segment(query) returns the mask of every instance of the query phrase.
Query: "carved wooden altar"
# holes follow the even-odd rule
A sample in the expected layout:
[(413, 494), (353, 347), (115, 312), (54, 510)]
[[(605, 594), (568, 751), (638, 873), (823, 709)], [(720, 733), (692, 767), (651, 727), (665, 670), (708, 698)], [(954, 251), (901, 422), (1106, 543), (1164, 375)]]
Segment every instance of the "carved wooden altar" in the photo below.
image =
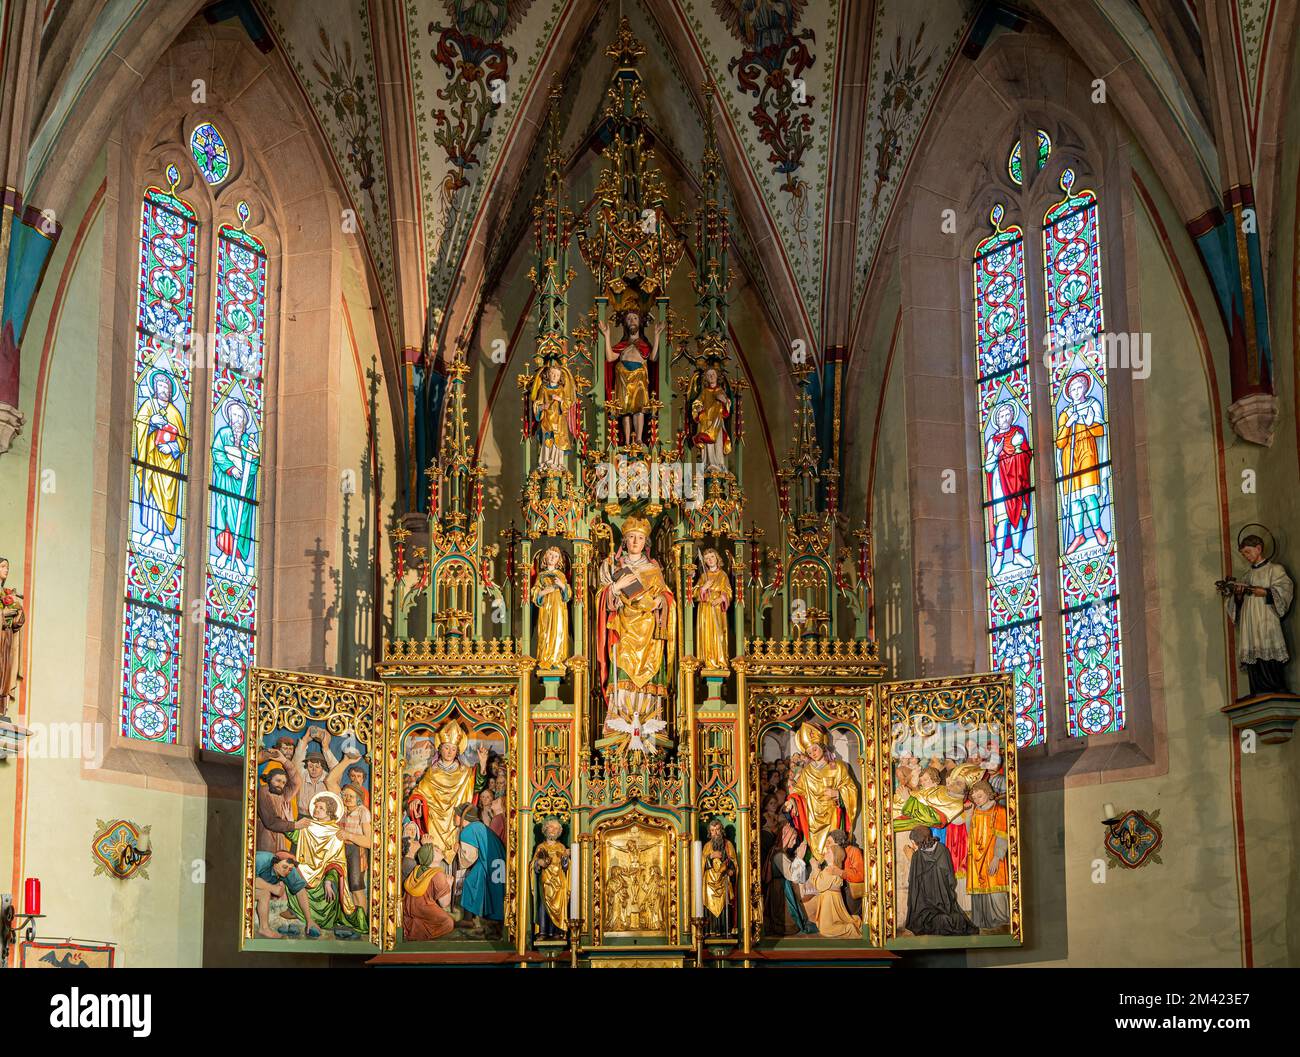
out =
[[(1021, 936), (1018, 815), (1011, 678), (999, 673), (891, 684), (873, 633), (871, 536), (839, 511), (837, 458), (819, 449), (807, 364), (796, 363), (795, 445), (778, 472), (779, 541), (743, 524), (744, 383), (730, 356), (727, 326), (728, 218), (710, 114), (693, 254), (697, 321), (689, 330), (671, 309), (667, 282), (685, 253), (666, 205), (642, 113), (641, 46), (625, 24), (608, 53), (614, 64), (605, 110), (603, 174), (581, 227), (567, 201), (555, 108), (545, 129), (546, 177), (536, 201), (536, 353), (518, 381), (526, 418), (521, 523), (486, 541), (480, 468), (466, 421), (464, 360), (452, 359), (441, 452), (427, 469), (433, 502), (391, 532), (394, 564), (393, 631), (373, 682), (263, 670), (255, 674), (247, 784), (243, 937), (245, 950), (375, 951), (447, 962), (740, 965), (815, 957), (870, 963), (884, 947), (1019, 943)], [(913, 856), (947, 857), (970, 909), (899, 912)], [(569, 324), (570, 245), (575, 242), (599, 292), (584, 319)], [(929, 920), (971, 926), (971, 914), (990, 924), (963, 934), (915, 934)]]

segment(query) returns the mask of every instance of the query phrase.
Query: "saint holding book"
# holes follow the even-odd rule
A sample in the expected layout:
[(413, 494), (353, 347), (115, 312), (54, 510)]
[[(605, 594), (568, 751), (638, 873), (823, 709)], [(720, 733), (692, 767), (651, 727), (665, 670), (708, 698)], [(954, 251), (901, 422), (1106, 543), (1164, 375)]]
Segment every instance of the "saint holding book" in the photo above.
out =
[(618, 729), (610, 726), (611, 719), (628, 724), (662, 717), (667, 696), (667, 671), (676, 656), (676, 602), (664, 579), (660, 564), (646, 552), (650, 528), (646, 520), (633, 517), (624, 524), (622, 546), (601, 564), (598, 575), (600, 587), (597, 599), (597, 639), (599, 675), (606, 694), (606, 734)]

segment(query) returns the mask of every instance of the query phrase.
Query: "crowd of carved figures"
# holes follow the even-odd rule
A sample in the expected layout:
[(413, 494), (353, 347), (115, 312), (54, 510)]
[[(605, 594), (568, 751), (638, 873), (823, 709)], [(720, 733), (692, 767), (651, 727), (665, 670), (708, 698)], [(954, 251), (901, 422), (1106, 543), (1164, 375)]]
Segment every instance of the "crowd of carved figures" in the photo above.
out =
[(373, 816), (371, 806), (371, 765), (364, 748), (353, 734), (332, 735), (325, 726), (309, 725), (298, 734), (285, 730), (272, 733), (257, 753), (256, 850), (254, 897), (258, 938), (356, 939), (369, 931), (371, 851), (373, 846)]
[(893, 774), (890, 837), (895, 843), (897, 911), (901, 935), (952, 936), (1006, 933), (1010, 922), (1009, 835), (1006, 804), (1007, 786), (1001, 732), (988, 726), (946, 723), (924, 733), (904, 726), (896, 730), (892, 750)]
[(477, 736), (471, 744), (468, 730), (454, 717), (435, 730), (415, 728), (406, 735), (404, 756), (401, 878), (403, 939), (414, 941), (439, 939), (454, 933), (467, 938), (501, 939), (505, 893), (507, 775), (503, 741)]

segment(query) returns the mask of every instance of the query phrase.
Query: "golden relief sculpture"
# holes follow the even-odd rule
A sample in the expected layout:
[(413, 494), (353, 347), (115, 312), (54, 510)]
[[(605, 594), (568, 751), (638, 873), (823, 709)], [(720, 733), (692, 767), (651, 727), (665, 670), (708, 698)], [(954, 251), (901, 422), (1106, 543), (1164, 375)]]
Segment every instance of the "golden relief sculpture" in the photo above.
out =
[(667, 833), (633, 824), (625, 830), (606, 836), (603, 841), (602, 912), (604, 933), (615, 936), (662, 935), (667, 932), (670, 839)]

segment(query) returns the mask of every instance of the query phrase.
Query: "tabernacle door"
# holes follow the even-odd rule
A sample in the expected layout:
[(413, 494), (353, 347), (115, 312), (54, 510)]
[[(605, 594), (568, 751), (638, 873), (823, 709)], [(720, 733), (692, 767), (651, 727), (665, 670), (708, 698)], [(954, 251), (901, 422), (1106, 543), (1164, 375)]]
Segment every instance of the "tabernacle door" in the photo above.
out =
[(885, 683), (879, 712), (880, 786), (884, 809), (880, 836), (883, 871), (883, 926), (885, 945), (895, 949), (1009, 946), (1023, 943), (1014, 693), (1012, 674), (995, 672), (960, 677)]
[(378, 952), (380, 942), (382, 885), (381, 814), (385, 796), (382, 747), (384, 687), (382, 683), (257, 668), (253, 669), (245, 775), (244, 871), (242, 891), (241, 946), (243, 950), (313, 952), (323, 954)]

